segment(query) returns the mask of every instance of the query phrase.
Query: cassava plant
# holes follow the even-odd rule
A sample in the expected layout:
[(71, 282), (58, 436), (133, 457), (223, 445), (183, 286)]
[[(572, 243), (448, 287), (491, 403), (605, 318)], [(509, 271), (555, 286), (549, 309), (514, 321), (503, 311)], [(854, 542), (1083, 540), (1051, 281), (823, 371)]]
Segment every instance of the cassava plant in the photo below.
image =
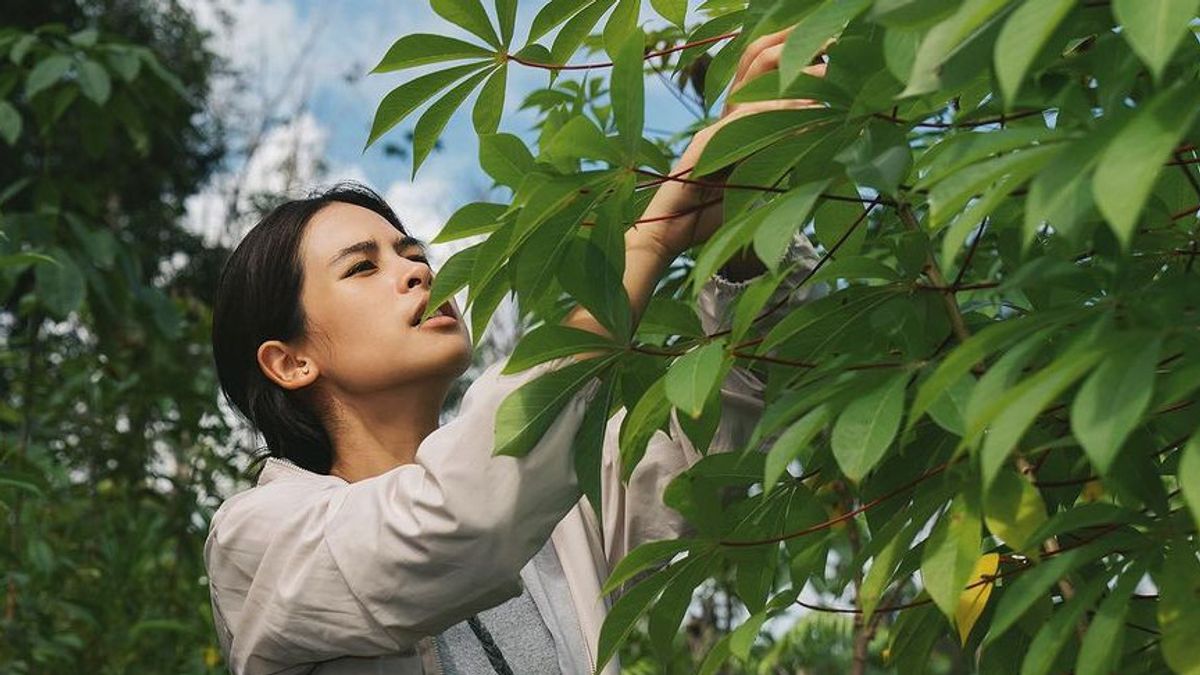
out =
[[(518, 32), (516, 0), (431, 0), (434, 11), (474, 37), (405, 34), (374, 69), (380, 73), (454, 61), (403, 83), (382, 100), (368, 142), (373, 142), (428, 101), (414, 128), (414, 174), (457, 108), (478, 89), (471, 117), (480, 138), (479, 166), (512, 196), (499, 203), (469, 203), (452, 216), (434, 242), (488, 235), (450, 258), (436, 276), (430, 308), (466, 286), (473, 324), (481, 327), (510, 291), (533, 325), (505, 367), (509, 373), (571, 352), (608, 351), (531, 382), (504, 402), (497, 422), (497, 452), (514, 455), (528, 451), (577, 388), (598, 375), (604, 383), (575, 445), (580, 485), (597, 505), (599, 445), (608, 413), (627, 408), (619, 439), (626, 473), (673, 410), (696, 447), (707, 448), (719, 415), (719, 384), (732, 367), (747, 369), (766, 382), (765, 409), (742, 451), (709, 454), (670, 485), (663, 499), (689, 519), (694, 537), (637, 548), (612, 573), (609, 590), (637, 577), (613, 605), (600, 640), (605, 661), (641, 625), (665, 664), (694, 589), (710, 577), (727, 578), (749, 617), (710, 645), (696, 668), (708, 673), (748, 662), (766, 620), (797, 609), (853, 614), (852, 669), (866, 671), (872, 638), (886, 631), (883, 661), (900, 673), (923, 672), (935, 645), (952, 645), (969, 669), (987, 672), (1200, 672), (1200, 571), (1196, 527), (1200, 519), (1200, 243), (1200, 51), (1196, 0), (710, 0), (689, 11), (686, 0), (650, 0), (665, 26), (646, 36), (639, 0), (550, 0)], [(664, 280), (637, 331), (631, 331), (621, 280), (622, 240), (659, 184), (694, 180), (723, 195), (724, 225)], [(725, 124), (688, 174), (670, 173), (674, 139), (652, 141), (645, 126), (645, 84), (671, 75), (703, 117), (722, 97), (749, 42), (793, 25), (778, 68), (738, 89), (732, 100), (809, 99), (820, 107), (764, 112)], [(728, 260), (752, 251), (767, 269), (740, 293), (728, 331), (703, 335), (691, 303), (702, 284)], [(509, 69), (545, 69), (550, 83), (523, 102), (539, 114), (532, 142), (499, 130)], [(825, 296), (805, 304), (767, 303), (795, 276), (781, 253), (798, 229), (815, 243), (822, 258), (801, 284), (824, 284)], [(611, 342), (556, 325), (578, 302), (619, 338)], [(828, 72), (816, 78), (803, 70), (824, 51)], [(799, 598), (807, 585), (826, 598), (821, 605)]]

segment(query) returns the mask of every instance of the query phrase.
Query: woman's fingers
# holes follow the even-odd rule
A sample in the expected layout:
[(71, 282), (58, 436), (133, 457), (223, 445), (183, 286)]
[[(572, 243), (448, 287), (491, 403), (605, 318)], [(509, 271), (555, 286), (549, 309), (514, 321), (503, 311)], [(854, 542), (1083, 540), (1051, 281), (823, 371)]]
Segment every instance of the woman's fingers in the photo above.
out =
[(770, 48), (783, 45), (794, 26), (773, 33), (759, 38), (749, 44), (743, 53), (735, 71), (734, 82), (735, 86), (741, 81), (746, 79), (746, 72), (761, 52)]

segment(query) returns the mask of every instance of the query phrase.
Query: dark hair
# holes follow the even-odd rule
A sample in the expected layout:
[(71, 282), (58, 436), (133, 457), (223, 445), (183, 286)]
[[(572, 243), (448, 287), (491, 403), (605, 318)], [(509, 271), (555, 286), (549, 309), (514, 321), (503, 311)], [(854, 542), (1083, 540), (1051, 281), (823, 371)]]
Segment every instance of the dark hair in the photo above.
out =
[(353, 182), (342, 182), (304, 198), (288, 201), (273, 208), (248, 232), (225, 263), (218, 283), (213, 310), (212, 343), (219, 384), (227, 400), (262, 434), (267, 447), (258, 449), (259, 460), (269, 456), (283, 457), (308, 470), (328, 475), (334, 461), (334, 450), (319, 404), (309, 392), (286, 390), (267, 378), (257, 363), (257, 348), (267, 340), (289, 341), (305, 335), (306, 321), (300, 298), (303, 276), (299, 245), (309, 220), (322, 209), (335, 201), (359, 206), (381, 215), (401, 233), (407, 234), (396, 214), (379, 195), (367, 187)]

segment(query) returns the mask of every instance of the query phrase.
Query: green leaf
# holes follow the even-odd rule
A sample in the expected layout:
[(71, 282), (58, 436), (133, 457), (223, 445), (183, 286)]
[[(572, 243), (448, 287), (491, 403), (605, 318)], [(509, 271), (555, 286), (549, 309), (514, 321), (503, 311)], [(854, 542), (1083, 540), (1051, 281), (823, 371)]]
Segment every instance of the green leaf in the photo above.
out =
[(111, 93), (111, 78), (105, 68), (95, 61), (89, 59), (84, 61), (79, 65), (78, 72), (79, 77), (78, 82), (81, 90), (85, 96), (99, 105), (103, 105), (108, 99)]
[[(551, 62), (556, 63), (565, 63), (575, 54), (604, 14), (612, 5), (615, 0), (594, 0), (586, 8), (568, 19), (556, 36), (550, 50)], [(552, 77), (556, 76), (555, 72)]]
[(511, 43), (515, 26), (518, 4), (518, 0), (495, 0), (494, 4), (501, 33), (501, 38), (503, 45), (507, 48)]
[(764, 610), (753, 614), (729, 634), (729, 648), (730, 654), (744, 661), (749, 658), (751, 649), (764, 623), (768, 617), (768, 612)]
[(924, 546), (920, 571), (925, 589), (945, 616), (953, 621), (960, 596), (970, 577), (980, 553), (980, 520), (977, 506), (968, 494), (959, 493), (935, 526)]
[(1161, 339), (1151, 335), (1138, 334), (1116, 341), (1111, 351), (1082, 385), (1071, 407), (1070, 421), (1072, 431), (1101, 475), (1108, 475), (1123, 444), (1140, 421), (1151, 402), (1157, 364), (1161, 347)]
[(469, 283), (471, 273), (483, 245), (483, 242), (454, 253), (440, 268), (434, 276), (426, 308), (421, 321), (436, 313), (438, 308)]
[(601, 594), (608, 594), (619, 589), (624, 583), (658, 563), (664, 561), (669, 562), (670, 558), (681, 552), (686, 550), (694, 544), (694, 540), (683, 538), (651, 541), (638, 546), (617, 562), (601, 590)]
[(522, 371), (540, 363), (565, 356), (592, 351), (610, 351), (621, 350), (620, 346), (596, 333), (563, 325), (545, 324), (531, 331), (522, 337), (507, 360), (501, 374), (508, 374)]
[(1112, 120), (1107, 120), (1095, 131), (1071, 143), (1047, 163), (1031, 181), (1025, 207), (1023, 243), (1027, 248), (1043, 225), (1047, 224), (1063, 235), (1073, 238), (1082, 222), (1089, 217), (1093, 206), (1092, 181), (1093, 168), (1111, 137)]
[(649, 614), (647, 626), (647, 635), (656, 654), (663, 660), (669, 659), (672, 652), (672, 640), (679, 631), (682, 619), (691, 603), (694, 591), (709, 576), (711, 556), (703, 557), (692, 556), (683, 564), (683, 568), (664, 588), (661, 596)]
[(692, 173), (693, 177), (703, 176), (721, 169), (755, 152), (791, 136), (801, 134), (829, 121), (837, 115), (832, 111), (820, 108), (793, 110), (772, 110), (733, 119), (718, 130), (708, 142)]
[(1126, 626), (1125, 619), (1133, 593), (1145, 573), (1147, 565), (1143, 561), (1134, 561), (1120, 576), (1116, 584), (1091, 618), (1084, 634), (1077, 659), (1075, 671), (1078, 675), (1106, 675), (1111, 672), (1112, 666), (1121, 662), (1123, 640)]
[(522, 182), (534, 169), (535, 159), (523, 142), (515, 135), (507, 133), (482, 134), (479, 139), (479, 158), (481, 167), (497, 184), (507, 186), (515, 190), (520, 186)]
[(619, 440), (622, 474), (622, 479), (627, 481), (638, 463), (644, 455), (649, 441), (656, 431), (660, 429), (668, 420), (671, 408), (665, 396), (665, 377), (657, 380), (648, 388), (622, 422), (619, 434)]
[(594, 241), (575, 237), (568, 247), (562, 263), (557, 272), (559, 280), (565, 290), (591, 313), (593, 317), (612, 333), (613, 339), (626, 344), (631, 336), (632, 315), (628, 296), (619, 271), (614, 268), (604, 253)]
[(1023, 4), (1007, 19), (997, 38), (994, 51), (995, 70), (1001, 91), (1010, 110), (1030, 65), (1062, 21), (1076, 4), (1077, 0), (1025, 0)]
[(1107, 574), (1092, 579), (1070, 599), (1065, 601), (1040, 628), (1025, 654), (1021, 669), (1021, 675), (1046, 675), (1051, 672), (1060, 652), (1071, 638), (1084, 614), (1093, 607), (1095, 603), (1107, 588)]
[(943, 395), (944, 390), (968, 374), (971, 369), (989, 355), (1046, 326), (1079, 318), (1078, 312), (1040, 313), (997, 322), (979, 331), (965, 342), (957, 347), (944, 358), (932, 375), (921, 384), (910, 409), (906, 430), (910, 430), (935, 401)]
[(527, 42), (532, 43), (557, 26), (568, 20), (589, 4), (591, 0), (551, 0), (542, 7), (532, 21)]
[(1139, 109), (1103, 152), (1093, 178), (1093, 191), (1098, 208), (1110, 224), (1123, 246), (1129, 247), (1141, 213), (1156, 180), (1175, 146), (1187, 131), (1200, 109), (1200, 88), (1189, 82), (1180, 81), (1156, 95)]
[(441, 90), (462, 78), (487, 66), (489, 62), (478, 62), (453, 67), (418, 77), (394, 89), (385, 96), (378, 107), (366, 145), (368, 147), (381, 136), (405, 118), (414, 110)]
[(371, 73), (391, 72), (433, 63), (469, 59), (486, 59), (495, 57), (493, 51), (452, 37), (434, 34), (417, 33), (402, 36), (394, 43)]
[(665, 381), (665, 392), (668, 400), (682, 411), (693, 417), (698, 416), (714, 387), (718, 386), (721, 378), (725, 371), (726, 356), (724, 339), (718, 339), (709, 342), (685, 354), (674, 361), (667, 373)]
[(0, 138), (3, 138), (8, 145), (14, 145), (19, 137), (22, 129), (22, 120), (19, 113), (16, 108), (6, 101), (0, 101)]
[(912, 154), (905, 133), (890, 123), (873, 124), (866, 127), (861, 137), (837, 155), (835, 159), (846, 166), (847, 175), (857, 184), (887, 194), (895, 194), (912, 166)]
[(1200, 0), (1112, 0), (1112, 11), (1122, 28), (1121, 33), (1139, 58), (1148, 66), (1156, 81), (1161, 81), (1163, 71), (1182, 40), (1189, 32), (1189, 24), (1200, 10)]
[(556, 133), (543, 151), (557, 158), (586, 159), (601, 160), (617, 166), (622, 164), (622, 157), (620, 153), (592, 120), (582, 115), (571, 117)]
[(1031, 147), (986, 160), (962, 169), (932, 187), (929, 194), (930, 213), (926, 227), (935, 232), (961, 212), (971, 199), (1007, 176), (1015, 176), (1018, 180), (1005, 186), (1007, 194), (1044, 165), (1063, 148), (1058, 144)]
[(700, 337), (704, 335), (702, 327), (693, 305), (668, 297), (657, 296), (652, 298), (639, 322), (638, 334), (675, 335), (690, 337)]
[(766, 355), (776, 347), (783, 345), (796, 352), (812, 355), (819, 355), (842, 344), (851, 329), (862, 326), (862, 321), (883, 304), (896, 298), (902, 292), (897, 284), (871, 287), (852, 286), (812, 302), (806, 303), (790, 313), (770, 330), (757, 349), (757, 354)]
[(430, 0), (430, 6), (438, 15), (473, 34), (498, 49), (503, 48), (503, 44), (497, 36), (484, 8), (479, 0)]
[(776, 271), (796, 232), (804, 227), (818, 199), (829, 183), (828, 179), (802, 185), (793, 189), (777, 198), (772, 204), (770, 213), (765, 217), (757, 229), (753, 238), (754, 249), (758, 257), (772, 272)]
[(429, 107), (418, 120), (414, 129), (413, 146), (412, 175), (414, 179), (420, 167), (433, 149), (450, 118), (474, 88), (487, 76), (487, 72), (480, 72), (468, 78), (456, 86)]
[(603, 518), (602, 471), (605, 439), (607, 426), (612, 408), (612, 403), (617, 381), (615, 372), (610, 371), (603, 379), (600, 389), (587, 408), (582, 421), (573, 441), (572, 448), (576, 478), (581, 492), (588, 502), (597, 518), (601, 523)]
[(43, 264), (34, 266), (36, 295), (39, 302), (55, 318), (65, 320), (70, 313), (80, 310), (85, 298), (85, 280), (83, 274), (70, 255), (64, 249), (54, 248), (45, 252), (53, 257), (57, 264)]
[(27, 98), (31, 99), (60, 80), (70, 68), (72, 62), (70, 58), (61, 54), (56, 54), (39, 61), (30, 72), (26, 81), (25, 93)]
[(1011, 583), (1007, 584), (992, 616), (988, 633), (983, 643), (985, 647), (994, 642), (1015, 625), (1022, 616), (1039, 601), (1044, 599), (1054, 585), (1078, 567), (1104, 553), (1110, 546), (1105, 542), (1096, 542), (1066, 551), (1023, 572)]
[(628, 39), (634, 31), (639, 30), (638, 21), (640, 10), (641, 0), (617, 0), (616, 6), (610, 14), (603, 31), (603, 46), (610, 58), (617, 59), (621, 50), (627, 46)]
[(601, 357), (588, 359), (562, 366), (526, 383), (507, 396), (498, 408), (495, 420), (495, 439), (493, 456), (523, 457), (533, 449), (577, 392), (614, 362), (615, 357)]
[(770, 493), (786, 471), (788, 465), (804, 451), (832, 417), (832, 410), (826, 405), (820, 405), (808, 412), (784, 431), (773, 444), (766, 457), (763, 487), (765, 493)]
[(900, 373), (889, 378), (870, 391), (854, 399), (838, 417), (832, 432), (832, 449), (839, 466), (849, 479), (857, 484), (881, 460), (894, 439), (899, 428), (903, 409), (905, 390), (909, 377), (909, 373)]
[(645, 107), (643, 50), (645, 43), (645, 36), (642, 30), (638, 28), (630, 32), (615, 55), (612, 73), (611, 90), (613, 117), (627, 156), (632, 157), (636, 155), (643, 134)]
[(1179, 462), (1178, 481), (1185, 499), (1190, 508), (1194, 522), (1200, 526), (1200, 433), (1196, 433), (1185, 447)]
[(650, 3), (654, 10), (664, 19), (683, 30), (685, 29), (685, 24), (687, 8), (687, 0), (650, 0)]
[(965, 375), (946, 389), (929, 407), (929, 414), (939, 426), (953, 434), (960, 436), (965, 434), (967, 407), (975, 385), (974, 377), (970, 375)]
[(495, 133), (499, 125), (504, 110), (508, 68), (506, 63), (495, 70), (481, 88), (473, 109), (473, 122), (476, 133), (481, 135)]
[(457, 210), (430, 243), (443, 243), (481, 234), (485, 234), (495, 230), (499, 226), (499, 222), (508, 207), (503, 204), (480, 202), (474, 202), (465, 205)]
[(978, 421), (974, 420), (960, 446), (974, 445), (987, 427), (987, 431), (980, 454), (983, 484), (986, 489), (1011, 452), (1040, 413), (1064, 391), (1087, 372), (1101, 357), (1104, 351), (1084, 340), (1037, 373), (1006, 392), (985, 408)]
[(689, 559), (657, 572), (639, 583), (619, 598), (608, 612), (601, 629), (599, 638), (596, 672), (599, 673), (615, 654), (618, 648), (632, 631), (637, 621), (646, 611), (649, 605), (657, 599), (667, 584), (677, 577), (690, 561)]
[(906, 87), (900, 96), (907, 97), (933, 92), (941, 86), (939, 71), (941, 67), (960, 46), (982, 28), (999, 12), (1009, 4), (1009, 0), (964, 0), (955, 13), (939, 23), (927, 32), (918, 49)]
[(1031, 537), (1047, 522), (1045, 502), (1037, 488), (1014, 471), (1001, 471), (984, 498), (984, 521), (988, 530), (1014, 550), (1025, 553), (1034, 552), (1040, 544)]
[(872, 0), (825, 0), (817, 8), (801, 18), (789, 36), (781, 54), (779, 67), (780, 81), (784, 91), (799, 78), (804, 68), (808, 66), (819, 49), (828, 38), (838, 36), (847, 24), (863, 12), (872, 4)]
[(859, 592), (860, 604), (865, 622), (869, 620), (877, 607), (888, 584), (902, 560), (918, 530), (925, 522), (910, 518), (906, 513), (897, 517), (896, 523), (899, 527), (892, 526), (889, 531), (881, 531), (876, 537), (886, 538), (887, 542), (873, 557), (872, 563), (865, 576)]
[(1168, 665), (1176, 672), (1194, 675), (1200, 668), (1200, 605), (1195, 601), (1200, 595), (1200, 565), (1196, 560), (1194, 544), (1182, 538), (1173, 540), (1160, 572), (1155, 572), (1154, 579), (1159, 589), (1157, 620), (1162, 633), (1161, 651)]

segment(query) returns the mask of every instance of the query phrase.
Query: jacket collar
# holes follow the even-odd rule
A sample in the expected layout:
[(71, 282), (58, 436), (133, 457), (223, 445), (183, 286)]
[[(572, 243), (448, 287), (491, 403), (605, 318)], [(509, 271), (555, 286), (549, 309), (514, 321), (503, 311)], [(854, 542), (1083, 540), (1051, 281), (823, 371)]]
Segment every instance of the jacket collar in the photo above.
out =
[(320, 474), (305, 469), (285, 458), (277, 457), (268, 457), (265, 461), (257, 480), (256, 485), (263, 485), (270, 482), (280, 480), (305, 480), (323, 483), (348, 484), (345, 480), (333, 475)]

